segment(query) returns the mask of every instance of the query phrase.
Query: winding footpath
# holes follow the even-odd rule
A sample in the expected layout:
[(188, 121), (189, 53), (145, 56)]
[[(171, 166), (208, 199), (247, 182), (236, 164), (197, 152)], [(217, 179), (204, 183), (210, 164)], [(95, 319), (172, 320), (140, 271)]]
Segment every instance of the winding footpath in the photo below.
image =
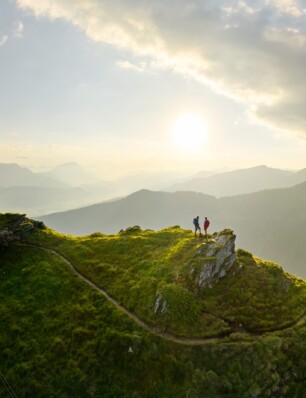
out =
[[(60, 253), (55, 250), (43, 246), (27, 244), (20, 244), (23, 246), (39, 249), (51, 253), (59, 258), (68, 265), (72, 272), (90, 286), (101, 294), (119, 310), (124, 313), (142, 328), (155, 335), (166, 340), (183, 345), (196, 346), (219, 343), (227, 343), (240, 342), (249, 343), (252, 341), (247, 341), (242, 339), (233, 341), (229, 340), (228, 337), (231, 333), (230, 331), (225, 335), (212, 337), (193, 339), (178, 337), (162, 331), (155, 327), (147, 324), (126, 308), (119, 303), (104, 290), (82, 274), (69, 260)], [(280, 331), (304, 324), (306, 320), (306, 310), (297, 320), (287, 325), (280, 328), (265, 332), (253, 334), (248, 332), (246, 334), (254, 338), (263, 338), (270, 333)]]

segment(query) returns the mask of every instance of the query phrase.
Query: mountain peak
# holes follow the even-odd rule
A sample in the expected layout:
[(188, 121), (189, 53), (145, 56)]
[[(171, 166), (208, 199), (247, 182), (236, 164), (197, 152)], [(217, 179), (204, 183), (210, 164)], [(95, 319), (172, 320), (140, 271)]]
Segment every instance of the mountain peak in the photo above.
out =
[(39, 186), (44, 187), (48, 186), (51, 187), (58, 187), (63, 185), (56, 181), (49, 178), (42, 178), (42, 175), (34, 173), (30, 170), (15, 163), (2, 163), (0, 166), (0, 186), (4, 187), (21, 186), (31, 186), (35, 187)]
[(85, 169), (80, 165), (76, 162), (68, 162), (56, 166), (51, 170), (42, 174), (46, 176), (50, 177), (67, 184), (73, 186), (79, 186), (83, 184), (94, 182), (98, 181), (98, 177), (93, 174)]
[(64, 169), (82, 169), (83, 171), (83, 167), (76, 162), (72, 161), (73, 162), (68, 162), (61, 164), (58, 165), (53, 168), (53, 170)]
[(33, 172), (28, 169), (28, 168), (21, 166), (16, 163), (0, 163), (0, 170), (2, 169), (6, 170), (17, 171), (21, 171), (31, 173)]
[(257, 165), (259, 166), (250, 167), (249, 169), (272, 169), (266, 165)]

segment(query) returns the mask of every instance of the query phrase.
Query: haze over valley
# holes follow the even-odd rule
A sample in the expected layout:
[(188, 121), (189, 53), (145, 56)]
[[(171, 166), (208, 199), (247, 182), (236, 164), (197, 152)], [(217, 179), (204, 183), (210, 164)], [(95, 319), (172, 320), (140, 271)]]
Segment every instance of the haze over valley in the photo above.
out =
[(293, 186), (306, 180), (306, 169), (292, 171), (276, 169), (265, 166), (257, 166), (245, 169), (241, 169), (224, 172), (219, 171), (177, 172), (178, 173), (168, 171), (155, 173), (145, 172), (123, 176), (114, 180), (101, 179), (99, 175), (88, 171), (75, 162), (59, 165), (47, 172), (34, 172), (17, 164), (0, 164), (0, 204), (5, 211), (25, 212), (31, 216), (41, 215), (57, 211), (68, 210), (78, 207), (113, 199), (125, 196), (142, 189), (146, 189), (173, 192), (178, 191), (185, 191), (200, 192), (218, 197), (250, 193), (266, 189), (289, 187)]
[(48, 172), (36, 173), (15, 164), (0, 164), (0, 204), (3, 211), (24, 213), (43, 221), (50, 227), (60, 232), (78, 235), (85, 235), (97, 232), (113, 234), (130, 226), (138, 225), (145, 229), (160, 229), (177, 224), (186, 229), (192, 229), (192, 220), (198, 213), (202, 223), (205, 215), (209, 217), (214, 231), (232, 227), (238, 236), (237, 243), (242, 247), (253, 252), (259, 256), (279, 263), (289, 272), (305, 278), (304, 256), (306, 258), (306, 247), (304, 243), (305, 229), (304, 211), (306, 198), (306, 169), (292, 171), (276, 169), (262, 166), (224, 172), (211, 171), (180, 175), (175, 179), (174, 173), (143, 173), (120, 178), (114, 181), (101, 180), (99, 176), (86, 170), (76, 163), (67, 163), (56, 167)]

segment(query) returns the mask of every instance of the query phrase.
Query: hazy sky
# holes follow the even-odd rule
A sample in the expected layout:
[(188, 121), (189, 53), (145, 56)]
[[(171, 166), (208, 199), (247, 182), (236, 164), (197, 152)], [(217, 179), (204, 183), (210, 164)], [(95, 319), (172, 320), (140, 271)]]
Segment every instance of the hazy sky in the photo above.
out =
[[(251, 2), (219, 0), (0, 0), (0, 162), (15, 162), (38, 170), (61, 163), (74, 160), (89, 168), (96, 168), (107, 177), (142, 170), (197, 170), (246, 167), (262, 164), (284, 168), (306, 168), (306, 86), (305, 81), (306, 59), (306, 1), (290, 0), (255, 0)], [(185, 134), (186, 124), (181, 125), (181, 143), (175, 135), (174, 128), (183, 115), (192, 113), (206, 125), (202, 141), (196, 141), (191, 126)]]

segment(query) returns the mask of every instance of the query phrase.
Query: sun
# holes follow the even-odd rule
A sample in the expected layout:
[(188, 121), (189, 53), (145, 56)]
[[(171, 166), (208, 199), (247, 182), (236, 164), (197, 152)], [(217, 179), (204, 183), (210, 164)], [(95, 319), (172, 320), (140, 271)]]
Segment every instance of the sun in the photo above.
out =
[(204, 142), (207, 136), (207, 125), (203, 117), (196, 113), (185, 113), (178, 117), (175, 121), (172, 127), (171, 131), (173, 140), (176, 146), (182, 150), (189, 152), (195, 152), (200, 149)]

